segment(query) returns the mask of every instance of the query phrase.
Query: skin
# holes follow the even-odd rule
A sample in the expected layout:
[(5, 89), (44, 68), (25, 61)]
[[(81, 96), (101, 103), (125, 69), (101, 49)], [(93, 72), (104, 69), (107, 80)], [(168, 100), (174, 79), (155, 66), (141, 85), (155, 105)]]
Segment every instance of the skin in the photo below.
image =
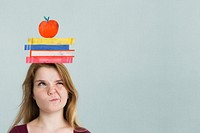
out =
[(44, 67), (42, 67), (37, 70), (34, 82), (33, 94), (34, 94), (33, 98), (34, 98), (40, 110), (40, 114), (39, 117), (27, 124), (27, 126), (29, 133), (38, 133), (36, 132), (43, 133), (47, 133), (45, 132), (52, 133), (67, 133), (65, 132), (73, 133), (73, 129), (69, 126), (66, 120), (64, 119), (63, 114), (63, 109), (67, 102), (68, 97), (68, 93), (66, 89), (63, 85), (63, 82), (60, 77), (56, 69), (52, 68)]

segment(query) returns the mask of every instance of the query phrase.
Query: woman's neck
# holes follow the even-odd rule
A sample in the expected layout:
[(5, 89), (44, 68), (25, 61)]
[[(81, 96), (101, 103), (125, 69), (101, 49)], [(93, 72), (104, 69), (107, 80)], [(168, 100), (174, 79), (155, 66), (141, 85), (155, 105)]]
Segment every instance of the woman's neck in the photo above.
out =
[(39, 117), (34, 120), (33, 123), (36, 126), (45, 128), (49, 130), (51, 130), (67, 127), (71, 127), (67, 124), (69, 123), (64, 119), (63, 115), (63, 111), (54, 112), (52, 113), (48, 113), (41, 111), (40, 110), (40, 114)]

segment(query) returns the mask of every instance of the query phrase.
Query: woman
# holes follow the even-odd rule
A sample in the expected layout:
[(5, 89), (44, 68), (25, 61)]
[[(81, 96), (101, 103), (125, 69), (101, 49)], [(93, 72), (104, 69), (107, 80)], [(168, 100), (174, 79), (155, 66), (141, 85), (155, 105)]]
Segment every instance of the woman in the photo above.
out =
[[(62, 64), (51, 64), (31, 64), (26, 76), (25, 80), (23, 84), (23, 100), (19, 112), (13, 125), (9, 133), (91, 133), (87, 129), (80, 127), (77, 121), (76, 110), (77, 96), (77, 92), (73, 84), (69, 74), (66, 67)], [(22, 121), (23, 125), (15, 126), (21, 122)]]

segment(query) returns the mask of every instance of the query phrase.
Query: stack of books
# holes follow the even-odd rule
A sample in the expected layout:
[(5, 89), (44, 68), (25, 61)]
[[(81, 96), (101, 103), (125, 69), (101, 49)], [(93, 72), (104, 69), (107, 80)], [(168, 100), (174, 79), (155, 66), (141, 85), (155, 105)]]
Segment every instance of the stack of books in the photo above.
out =
[(29, 38), (28, 40), (28, 44), (24, 45), (24, 50), (29, 50), (30, 53), (28, 57), (26, 57), (26, 63), (72, 63), (74, 57), (73, 54), (75, 50), (71, 50), (70, 47), (70, 45), (74, 44), (74, 38)]

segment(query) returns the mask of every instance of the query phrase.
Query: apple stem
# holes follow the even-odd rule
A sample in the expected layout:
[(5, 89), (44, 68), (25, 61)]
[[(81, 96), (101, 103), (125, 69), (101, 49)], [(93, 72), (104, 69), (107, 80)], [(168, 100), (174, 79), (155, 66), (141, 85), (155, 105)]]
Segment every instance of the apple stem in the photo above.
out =
[(49, 16), (48, 18), (44, 16), (44, 18), (48, 23), (49, 20)]

